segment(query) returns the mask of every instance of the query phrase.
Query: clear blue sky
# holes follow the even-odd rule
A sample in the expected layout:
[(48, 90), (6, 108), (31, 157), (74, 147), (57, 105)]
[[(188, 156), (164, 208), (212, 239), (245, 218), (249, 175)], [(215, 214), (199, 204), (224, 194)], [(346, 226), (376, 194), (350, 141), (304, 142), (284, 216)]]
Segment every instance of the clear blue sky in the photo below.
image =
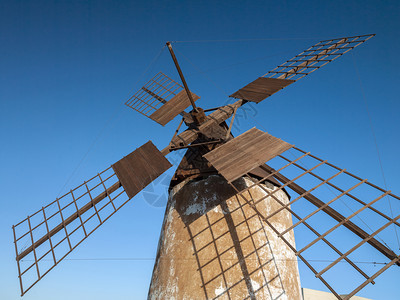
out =
[[(400, 1), (338, 1), (0, 1), (0, 157), (1, 161), (0, 176), (1, 201), (0, 220), (0, 299), (19, 299), (19, 292), (11, 226), (54, 199), (110, 165), (150, 139), (161, 149), (166, 146), (177, 124), (176, 120), (164, 128), (122, 105), (143, 83), (160, 70), (177, 78), (166, 50), (144, 77), (143, 73), (166, 41), (246, 39), (272, 39), (264, 41), (239, 42), (177, 43), (175, 47), (191, 89), (201, 96), (201, 107), (213, 107), (223, 104), (229, 94), (320, 40), (360, 34), (377, 33), (375, 37), (348, 54), (258, 105), (255, 118), (241, 119), (235, 135), (255, 126), (343, 167), (379, 185), (383, 182), (362, 91), (369, 108), (389, 189), (400, 195), (399, 128), (399, 54)], [(113, 261), (69, 260), (61, 263), (23, 298), (27, 299), (145, 299), (149, 285), (164, 209), (151, 206), (139, 195), (75, 251), (69, 258), (134, 258), (139, 260)], [(359, 294), (375, 299), (398, 299), (395, 276), (399, 276), (399, 270), (392, 270), (380, 278), (375, 286)], [(317, 279), (304, 275), (303, 287), (322, 288)], [(181, 56), (188, 58), (198, 69)], [(358, 79), (355, 64), (360, 74)]]

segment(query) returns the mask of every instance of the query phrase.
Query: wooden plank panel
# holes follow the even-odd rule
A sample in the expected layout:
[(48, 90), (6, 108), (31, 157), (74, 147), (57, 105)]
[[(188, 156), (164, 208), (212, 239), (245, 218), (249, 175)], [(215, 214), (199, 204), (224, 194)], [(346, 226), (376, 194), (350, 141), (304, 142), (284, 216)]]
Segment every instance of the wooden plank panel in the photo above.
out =
[(149, 141), (122, 159), (115, 163), (112, 167), (128, 196), (130, 199), (134, 196), (159, 176), (172, 166), (169, 162), (154, 145), (151, 141)]
[(231, 182), (261, 165), (294, 146), (287, 143), (267, 133), (261, 131), (255, 128), (252, 128), (246, 132), (204, 155), (204, 156), (218, 171), (228, 182)]
[[(149, 165), (154, 169), (153, 174), (158, 176), (159, 169), (163, 169), (167, 170), (171, 167), (170, 163), (153, 144), (148, 142), (149, 143), (144, 144), (141, 148), (142, 153), (141, 153), (146, 161), (150, 161), (153, 163)], [(158, 153), (155, 156), (154, 153)], [(157, 168), (154, 167), (156, 166)], [(154, 177), (153, 180), (155, 179)]]
[(231, 95), (229, 96), (232, 97), (242, 99), (258, 103), (290, 84), (294, 82), (294, 80), (271, 78), (258, 77), (259, 78), (240, 89)]
[[(183, 90), (172, 98), (170, 100), (149, 116), (151, 119), (164, 126), (170, 121), (175, 118), (178, 114), (185, 110), (185, 109), (191, 105), (191, 103), (187, 95), (185, 90)], [(192, 92), (193, 101), (197, 101), (200, 97), (193, 93)]]

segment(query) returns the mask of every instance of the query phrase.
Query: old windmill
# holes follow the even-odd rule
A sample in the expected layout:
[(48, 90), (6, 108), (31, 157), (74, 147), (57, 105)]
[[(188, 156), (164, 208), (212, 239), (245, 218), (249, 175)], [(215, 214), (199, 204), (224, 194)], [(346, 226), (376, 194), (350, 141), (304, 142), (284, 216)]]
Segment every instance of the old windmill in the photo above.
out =
[[(332, 61), (366, 41), (375, 35), (363, 35), (321, 41), (230, 95), (238, 100), (231, 104), (205, 110), (195, 105), (199, 97), (189, 90), (170, 43), (167, 44), (182, 82), (183, 86), (162, 73), (157, 74), (125, 104), (163, 126), (181, 114), (182, 119), (168, 146), (160, 151), (149, 141), (105, 170), (13, 226), (15, 248), (22, 296), (109, 218), (144, 188), (172, 166), (166, 157), (170, 152), (183, 149), (187, 151), (172, 179), (170, 187), (170, 197), (167, 207), (149, 294), (149, 298), (160, 299), (180, 298), (281, 299), (296, 299), (300, 297), (297, 258), (303, 262), (338, 299), (349, 299), (391, 266), (400, 264), (400, 257), (383, 241), (383, 237), (391, 236), (390, 228), (399, 226), (400, 215), (394, 216), (384, 210), (391, 199), (399, 202), (399, 197), (351, 173), (267, 133), (254, 128), (236, 137), (230, 134), (237, 109), (249, 102), (257, 103)], [(383, 267), (371, 274), (361, 268), (353, 258), (377, 254), (388, 262)], [(350, 278), (345, 297), (337, 292), (334, 275), (341, 272), (356, 272)], [(314, 250), (332, 253), (336, 256), (323, 267), (316, 267), (309, 255)], [(293, 228), (303, 228), (309, 232), (294, 241)], [(189, 128), (180, 132), (183, 123)], [(194, 108), (189, 112), (184, 112), (190, 105)], [(325, 216), (329, 221), (320, 221)], [(225, 123), (231, 117), (230, 124)]]

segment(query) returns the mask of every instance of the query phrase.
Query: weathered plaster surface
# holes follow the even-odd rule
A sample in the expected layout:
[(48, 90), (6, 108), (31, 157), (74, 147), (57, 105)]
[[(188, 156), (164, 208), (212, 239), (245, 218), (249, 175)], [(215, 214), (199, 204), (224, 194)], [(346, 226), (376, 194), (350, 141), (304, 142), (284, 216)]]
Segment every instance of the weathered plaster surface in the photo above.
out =
[[(310, 289), (306, 288), (302, 288), (303, 300), (337, 300), (336, 296), (334, 294), (327, 292)], [(357, 296), (353, 296), (350, 300), (372, 300), (367, 298)], [(341, 295), (343, 297), (347, 295)]]
[[(149, 299), (257, 299), (285, 299), (294, 300), (301, 299), (300, 282), (296, 258), (292, 252), (261, 219), (260, 214), (266, 216), (280, 207), (278, 203), (269, 197), (257, 204), (258, 214), (250, 206), (247, 201), (255, 201), (265, 196), (266, 192), (259, 187), (254, 187), (244, 194), (246, 200), (236, 194), (234, 190), (220, 176), (211, 176), (204, 180), (179, 183), (171, 192), (159, 241), (158, 252), (149, 293)], [(283, 230), (293, 224), (289, 212), (283, 211), (268, 220), (279, 230)], [(289, 202), (285, 192), (277, 191), (274, 195), (285, 203)], [(235, 184), (242, 187), (249, 186), (251, 182), (240, 178)], [(292, 231), (284, 236), (294, 245), (294, 236)], [(264, 187), (271, 191), (275, 188), (272, 184)]]

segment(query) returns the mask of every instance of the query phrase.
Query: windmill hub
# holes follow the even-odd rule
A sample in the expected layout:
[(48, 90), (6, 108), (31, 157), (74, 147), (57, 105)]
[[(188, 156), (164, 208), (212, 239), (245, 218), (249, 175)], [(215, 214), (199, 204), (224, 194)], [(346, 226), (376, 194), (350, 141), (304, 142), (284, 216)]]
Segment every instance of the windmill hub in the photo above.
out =
[(199, 107), (196, 107), (196, 109), (192, 110), (190, 113), (192, 117), (195, 122), (196, 125), (200, 125), (205, 122), (206, 118), (206, 117), (205, 113), (203, 109)]

